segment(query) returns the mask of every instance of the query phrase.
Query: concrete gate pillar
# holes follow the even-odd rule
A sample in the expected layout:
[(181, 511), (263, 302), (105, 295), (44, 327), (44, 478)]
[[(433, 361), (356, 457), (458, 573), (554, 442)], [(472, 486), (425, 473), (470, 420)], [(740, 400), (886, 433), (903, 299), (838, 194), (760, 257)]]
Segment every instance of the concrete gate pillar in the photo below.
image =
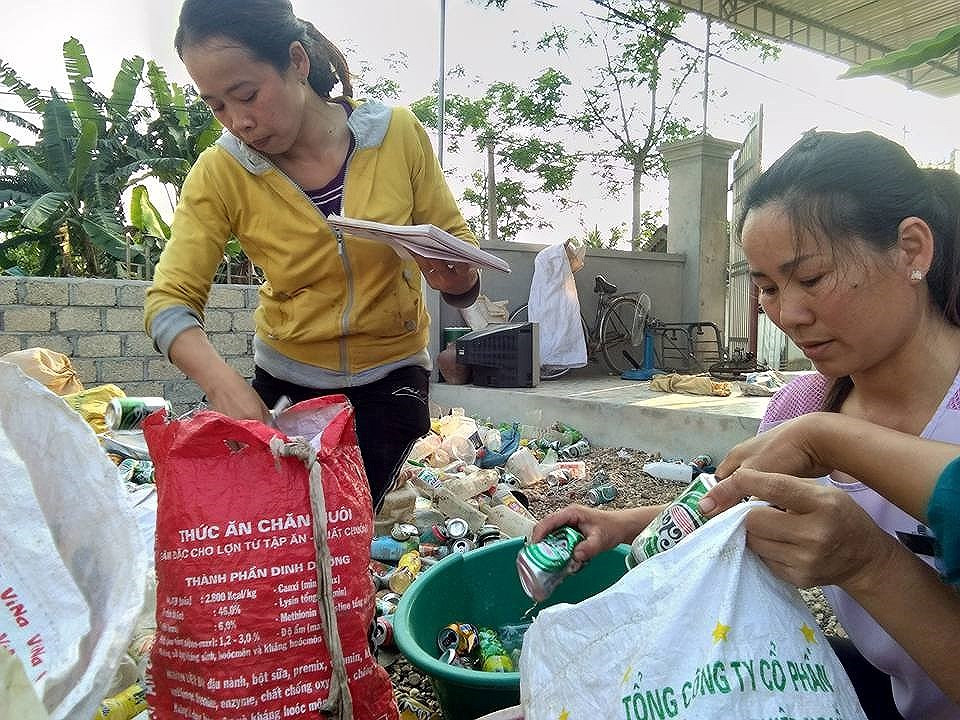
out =
[(686, 256), (682, 294), (682, 309), (653, 308), (653, 315), (665, 321), (700, 322), (714, 322), (724, 331), (729, 242), (727, 220), (728, 169), (730, 159), (739, 147), (739, 143), (713, 138), (709, 134), (659, 147), (668, 167), (668, 220), (667, 252), (682, 253)]

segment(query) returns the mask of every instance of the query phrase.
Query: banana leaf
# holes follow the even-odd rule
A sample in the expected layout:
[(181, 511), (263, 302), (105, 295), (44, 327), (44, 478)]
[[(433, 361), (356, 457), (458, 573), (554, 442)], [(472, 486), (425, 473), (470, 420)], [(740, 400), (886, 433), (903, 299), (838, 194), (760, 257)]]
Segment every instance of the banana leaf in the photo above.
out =
[(120, 70), (115, 79), (109, 105), (111, 115), (116, 118), (122, 118), (127, 116), (132, 105), (141, 80), (145, 61), (139, 55), (132, 58), (126, 58), (122, 60)]
[(131, 195), (130, 218), (131, 224), (139, 229), (143, 234), (152, 236), (161, 240), (167, 240), (170, 236), (170, 227), (164, 220), (151, 202), (147, 188), (141, 185), (134, 187)]
[(92, 68), (83, 46), (76, 38), (72, 37), (63, 44), (63, 58), (72, 94), (72, 105), (77, 116), (81, 122), (88, 121), (96, 123), (97, 133), (102, 134), (106, 132), (106, 120), (98, 110), (94, 100), (94, 94), (88, 83), (92, 76)]
[(98, 136), (98, 123), (84, 119), (81, 123), (81, 131), (74, 151), (75, 155), (68, 182), (71, 190), (75, 195), (79, 195), (84, 180), (93, 160), (93, 152), (96, 147)]
[(70, 209), (70, 194), (62, 192), (48, 192), (34, 201), (21, 220), (21, 224), (23, 228), (37, 232), (48, 230), (60, 224)]
[(73, 146), (78, 134), (69, 108), (66, 103), (61, 100), (52, 100), (47, 103), (43, 118), (43, 135), (39, 145), (43, 155), (43, 164), (50, 174), (58, 178), (57, 185), (52, 185), (51, 189), (57, 186), (62, 187), (68, 178), (73, 166)]
[(95, 215), (88, 215), (81, 218), (81, 225), (87, 236), (94, 245), (116, 259), (124, 259), (126, 254), (123, 227), (113, 218), (108, 217), (102, 212)]
[(39, 90), (21, 79), (14, 69), (0, 59), (0, 83), (16, 94), (22, 100), (29, 110), (39, 113), (43, 112), (46, 102), (41, 95)]
[(960, 47), (960, 24), (945, 29), (933, 37), (916, 41), (907, 47), (867, 61), (863, 64), (851, 67), (839, 77), (844, 79), (874, 75), (888, 75), (916, 67), (946, 55)]

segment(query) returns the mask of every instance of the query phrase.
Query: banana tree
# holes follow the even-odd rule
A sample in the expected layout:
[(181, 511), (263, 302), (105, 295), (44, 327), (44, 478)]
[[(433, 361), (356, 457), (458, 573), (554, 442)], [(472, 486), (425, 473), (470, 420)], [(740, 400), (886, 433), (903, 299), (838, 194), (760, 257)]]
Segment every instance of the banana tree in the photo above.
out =
[(23, 270), (46, 275), (96, 275), (124, 256), (124, 233), (120, 200), (129, 175), (122, 170), (136, 160), (127, 149), (127, 140), (136, 134), (136, 125), (144, 113), (131, 107), (142, 73), (143, 59), (124, 60), (109, 98), (91, 89), (92, 70), (84, 49), (78, 40), (71, 38), (62, 47), (71, 94), (68, 100), (52, 89), (48, 98), (22, 80), (10, 67), (0, 61), (0, 82), (21, 97), (30, 111), (42, 113), (42, 125), (36, 129), (34, 144), (20, 144), (8, 137), (0, 139), (0, 230), (4, 237), (0, 243), (0, 269), (6, 269), (29, 257), (34, 257), (36, 265)]

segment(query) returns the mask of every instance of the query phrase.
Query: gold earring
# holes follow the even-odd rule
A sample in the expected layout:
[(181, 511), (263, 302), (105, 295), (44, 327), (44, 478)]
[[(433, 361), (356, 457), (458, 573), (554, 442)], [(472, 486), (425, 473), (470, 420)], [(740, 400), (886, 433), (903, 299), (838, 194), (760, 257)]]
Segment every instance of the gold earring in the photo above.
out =
[(923, 272), (917, 268), (913, 268), (910, 273), (910, 281), (919, 281), (923, 279)]

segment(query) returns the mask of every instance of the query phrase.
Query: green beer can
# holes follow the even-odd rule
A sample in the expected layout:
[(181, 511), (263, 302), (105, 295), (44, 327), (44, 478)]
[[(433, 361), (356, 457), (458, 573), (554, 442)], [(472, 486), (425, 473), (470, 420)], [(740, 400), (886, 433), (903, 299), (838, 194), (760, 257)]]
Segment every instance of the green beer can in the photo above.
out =
[(633, 567), (656, 554), (672, 548), (688, 535), (706, 523), (707, 519), (699, 512), (698, 503), (717, 482), (713, 474), (700, 473), (690, 485), (651, 522), (634, 540), (631, 546), (631, 554), (628, 558), (628, 566)]
[(573, 551), (576, 545), (584, 539), (583, 535), (573, 527), (563, 526), (547, 536), (538, 543), (524, 545), (517, 557), (518, 572), (524, 592), (536, 602), (543, 602), (562, 581), (567, 576), (580, 568), (580, 563), (573, 560)]
[(147, 416), (160, 409), (165, 409), (168, 415), (172, 414), (172, 405), (162, 397), (121, 397), (112, 399), (106, 407), (104, 417), (105, 423), (110, 430), (138, 430)]

